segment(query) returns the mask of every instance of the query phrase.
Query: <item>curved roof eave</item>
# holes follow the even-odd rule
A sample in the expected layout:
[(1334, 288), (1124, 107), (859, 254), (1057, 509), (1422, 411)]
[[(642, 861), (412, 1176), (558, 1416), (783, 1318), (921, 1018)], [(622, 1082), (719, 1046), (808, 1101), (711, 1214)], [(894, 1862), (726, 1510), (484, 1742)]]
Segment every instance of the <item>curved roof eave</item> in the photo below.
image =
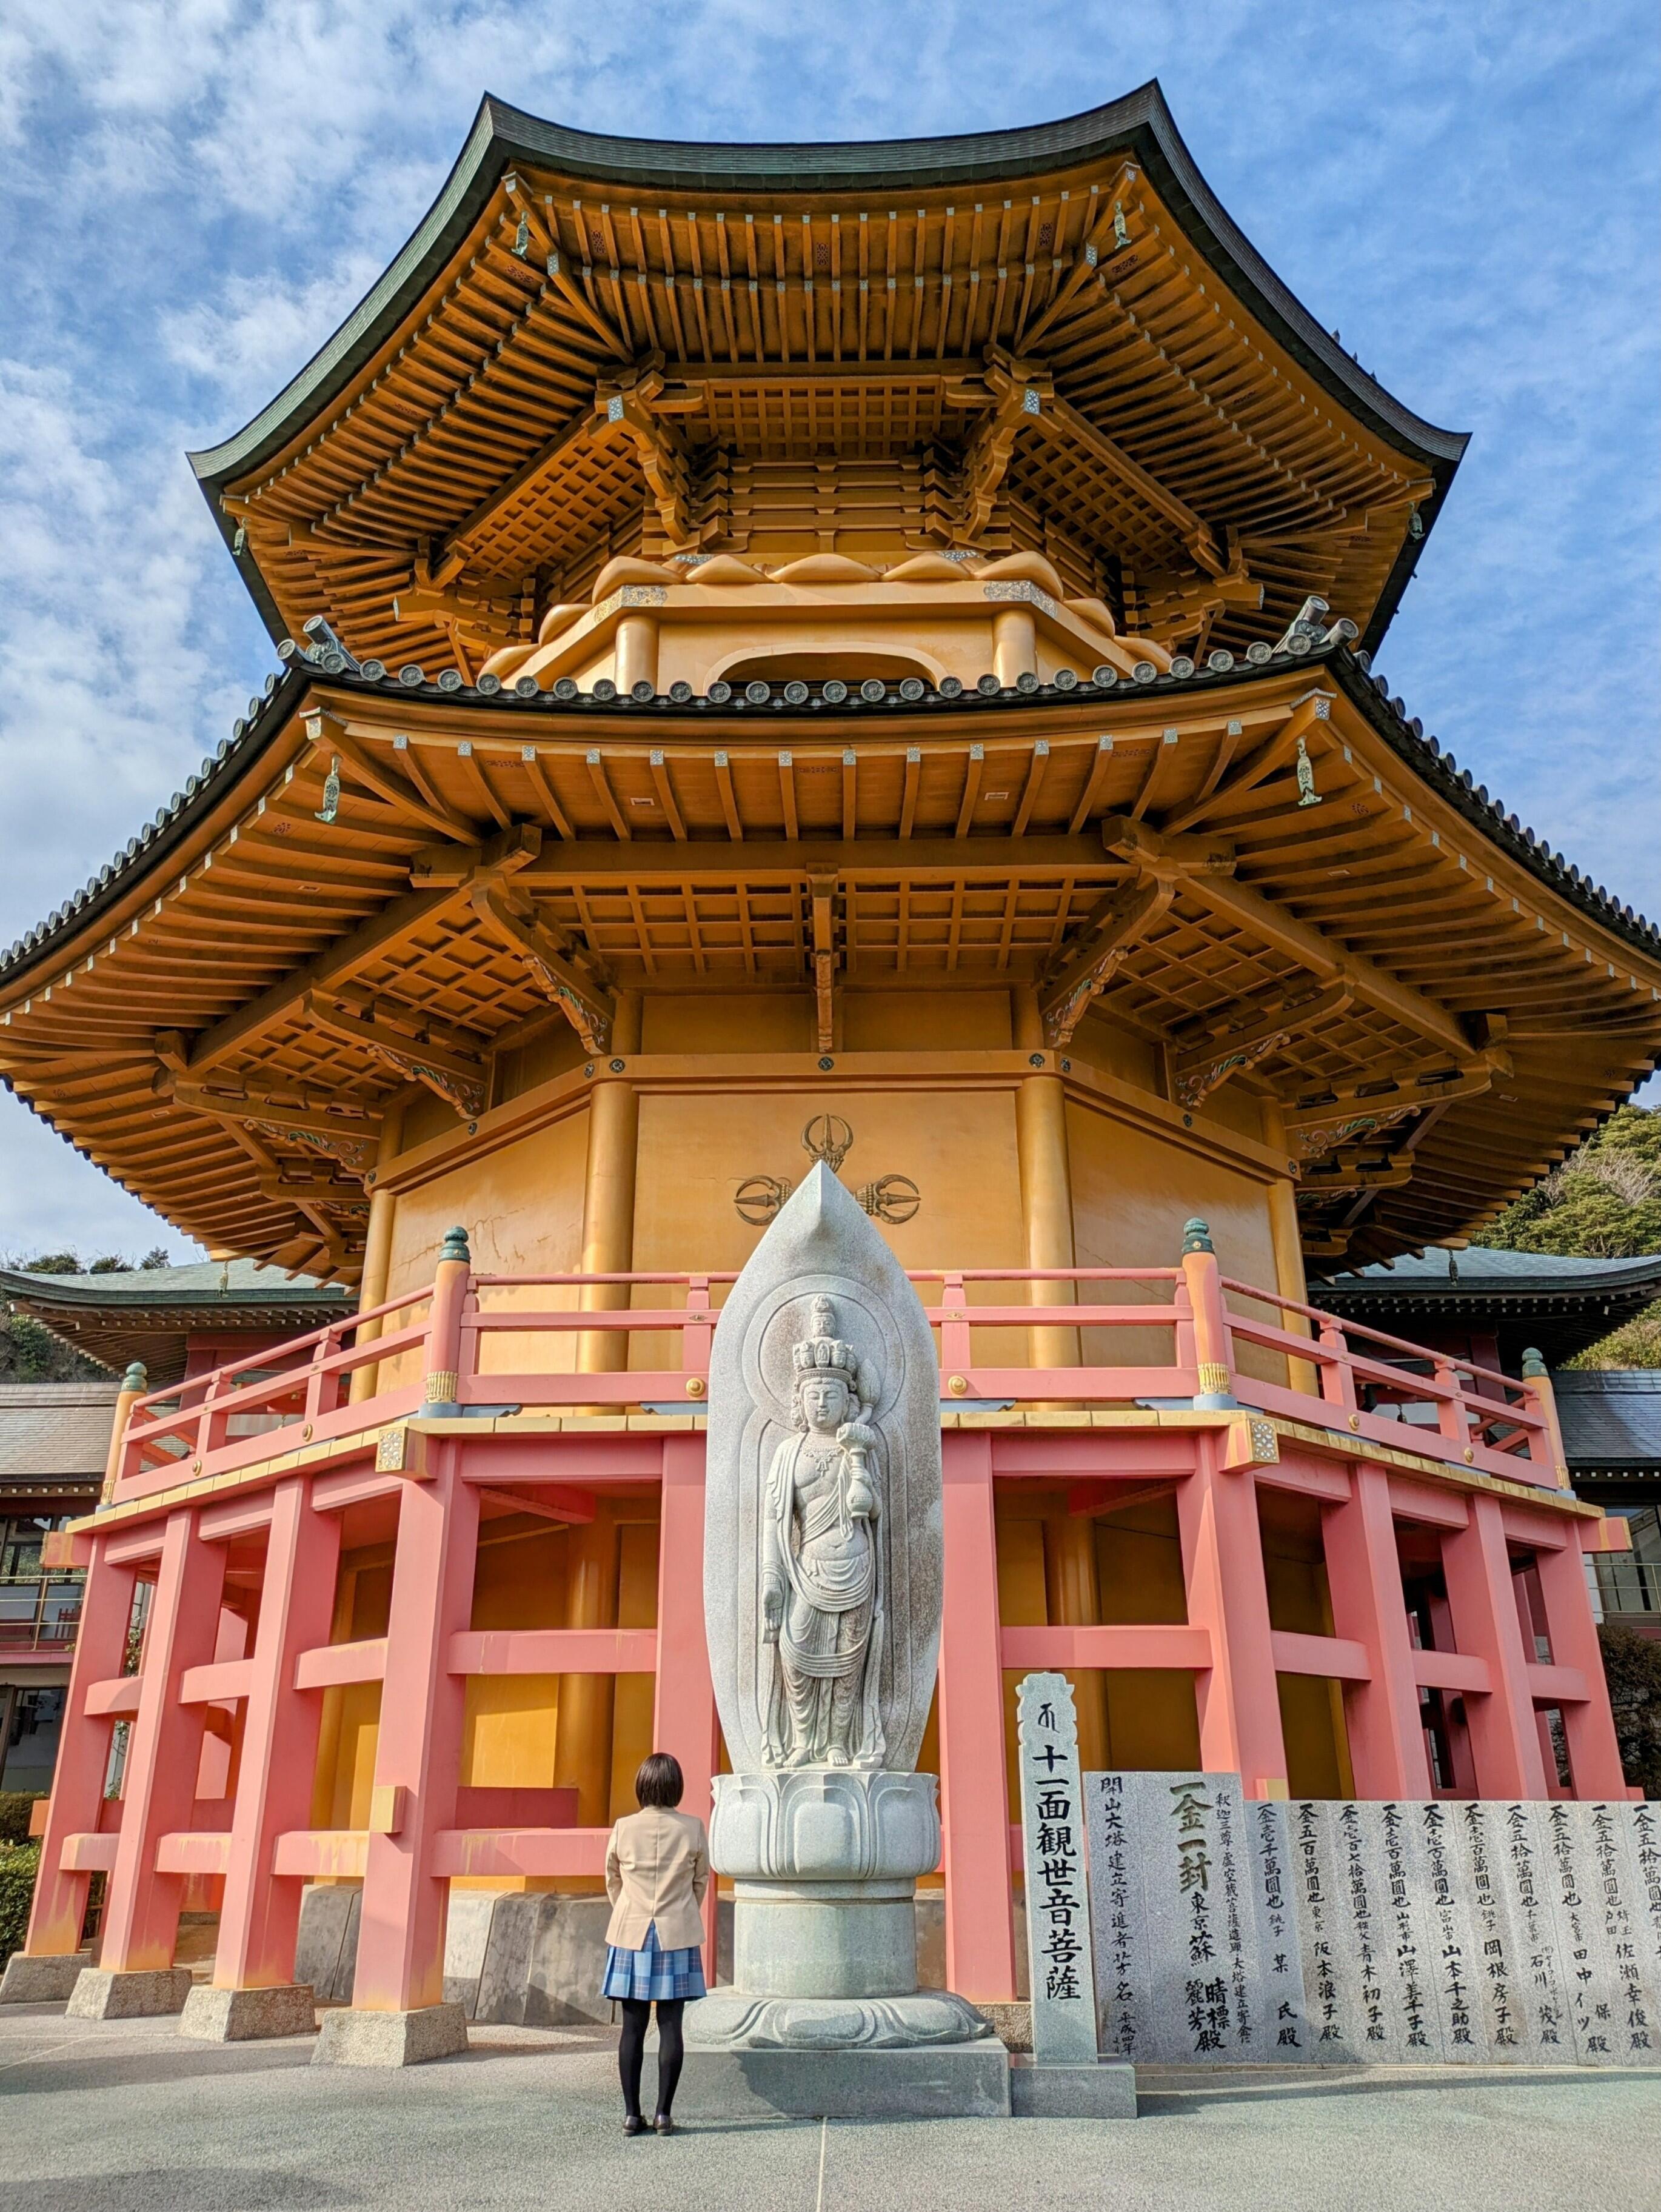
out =
[[(473, 227), (504, 169), (517, 162), (556, 168), (599, 185), (629, 183), (666, 189), (772, 191), (946, 187), (1009, 179), (1118, 153), (1138, 158), (1208, 262), (1318, 383), (1383, 436), (1421, 459), (1439, 486), (1426, 525), (1431, 527), (1469, 434), (1436, 428), (1407, 409), (1353, 360), (1262, 258), (1220, 203), (1183, 143), (1156, 79), (1115, 100), (1056, 122), (1013, 129), (911, 140), (789, 144), (660, 142), (581, 131), (534, 117), (486, 94), (462, 149), (432, 205), (394, 260), (313, 357), (240, 432), (188, 457), (228, 537), (231, 531), (215, 495), (229, 480), (268, 459), (341, 391), (380, 347)], [(1381, 635), (1423, 539), (1397, 564), (1369, 633)]]
[[(0, 988), (100, 920), (133, 889), (134, 881), (168, 863), (209, 811), (241, 783), (301, 707), (314, 683), (516, 717), (649, 716), (654, 729), (684, 727), (715, 710), (706, 698), (673, 706), (667, 701), (600, 700), (588, 694), (563, 703), (543, 693), (533, 700), (424, 684), (411, 690), (393, 676), (321, 671), (313, 659), (296, 653), (254, 710), (137, 841), (46, 921), (0, 953)], [(1248, 664), (1220, 676), (1205, 671), (1156, 679), (1145, 696), (1158, 697), (1272, 680), (1294, 665), (1328, 667), (1353, 705), (1410, 772), (1549, 891), (1646, 957), (1661, 958), (1661, 927), (1620, 902), (1521, 824), (1440, 746), (1370, 669), (1366, 654), (1328, 643), (1297, 663), (1282, 652), (1260, 665)], [(966, 696), (949, 702), (952, 714), (1006, 714), (1086, 700), (1093, 687), (1081, 685), (1069, 694), (1050, 690)], [(947, 703), (937, 696), (908, 703), (891, 695), (877, 713), (916, 720)], [(859, 720), (868, 726), (873, 712), (856, 704)]]

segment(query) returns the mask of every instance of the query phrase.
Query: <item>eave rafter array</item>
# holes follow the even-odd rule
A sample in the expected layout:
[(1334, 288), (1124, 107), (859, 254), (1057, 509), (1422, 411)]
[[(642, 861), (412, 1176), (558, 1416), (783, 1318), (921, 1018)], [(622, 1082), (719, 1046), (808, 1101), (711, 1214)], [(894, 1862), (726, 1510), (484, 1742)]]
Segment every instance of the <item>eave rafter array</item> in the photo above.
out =
[(1198, 653), (1281, 630), (1311, 594), (1364, 630), (1382, 617), (1447, 470), (1343, 405), (1252, 318), (1202, 255), (1142, 167), (1119, 157), (1001, 189), (757, 195), (605, 191), (524, 166), (503, 173), (465, 243), (350, 387), (278, 454), (214, 486), (276, 621), (294, 634), (320, 614), (360, 658), (457, 667), (467, 679), (496, 646), (530, 636), (549, 605), (581, 597), (606, 558), (742, 550), (768, 528), (861, 554), (874, 530), (901, 547), (1043, 550), (1077, 593), (1103, 599), (1125, 627)]
[(616, 991), (794, 989), (812, 1001), (823, 1050), (845, 992), (1031, 982), (1056, 1051), (1110, 1064), (1106, 1024), (1150, 1048), (1167, 1097), (1195, 1116), (1229, 1083), (1279, 1106), (1311, 1257), (1363, 1261), (1459, 1231), (1527, 1186), (1640, 1080), (1661, 1047), (1661, 951), (1629, 917), (1624, 939), (1549, 890), (1424, 784), (1381, 739), (1372, 686), (1349, 659), (1328, 653), (1224, 683), (1162, 679), (1158, 697), (1021, 696), (743, 713), (711, 705), (533, 702), (360, 679), (292, 678), (250, 727), (242, 770), (198, 806), (176, 851), (129, 867), (88, 925), (50, 952), (12, 962), (0, 1004), (0, 1064), (14, 1087), (119, 1179), (210, 1245), (347, 1278), (358, 1265), (380, 1121), (390, 1102), (436, 1097), (457, 1127), (508, 1096), (515, 1054), (552, 1035), (571, 1066), (606, 1048)]

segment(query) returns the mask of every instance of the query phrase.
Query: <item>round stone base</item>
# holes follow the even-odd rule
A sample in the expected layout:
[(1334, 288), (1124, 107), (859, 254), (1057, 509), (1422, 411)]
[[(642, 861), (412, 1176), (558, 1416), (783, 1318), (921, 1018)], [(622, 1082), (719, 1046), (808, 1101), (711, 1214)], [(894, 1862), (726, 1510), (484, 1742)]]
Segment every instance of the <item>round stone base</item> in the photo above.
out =
[(691, 2050), (826, 2051), (901, 2049), (996, 2039), (989, 2023), (968, 2001), (946, 1991), (915, 1991), (908, 1996), (843, 1999), (770, 1997), (719, 1989), (708, 1998), (688, 2008), (684, 2018), (686, 2046)]
[(877, 1770), (816, 1767), (724, 1775), (715, 1777), (710, 1832), (710, 1862), (718, 1873), (739, 1880), (841, 1881), (914, 1880), (938, 1866), (941, 1844), (934, 1775)]
[(854, 1884), (776, 1884), (739, 1881), (734, 1887), (733, 1982), (738, 1988), (758, 1996), (785, 1998), (871, 1998), (909, 1996), (916, 1987), (916, 1943), (913, 1884), (910, 1881)]

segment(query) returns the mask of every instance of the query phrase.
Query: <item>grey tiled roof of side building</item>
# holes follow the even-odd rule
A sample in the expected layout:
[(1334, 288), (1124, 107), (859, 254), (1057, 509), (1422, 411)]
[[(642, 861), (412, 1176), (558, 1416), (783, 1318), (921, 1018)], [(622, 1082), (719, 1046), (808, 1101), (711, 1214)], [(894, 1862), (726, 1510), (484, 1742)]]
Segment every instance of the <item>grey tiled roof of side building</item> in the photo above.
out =
[(42, 1304), (88, 1308), (118, 1305), (156, 1309), (175, 1306), (210, 1310), (223, 1304), (307, 1307), (319, 1304), (350, 1305), (356, 1300), (338, 1285), (324, 1285), (306, 1275), (289, 1276), (283, 1269), (246, 1258), (225, 1261), (206, 1261), (177, 1267), (72, 1274), (0, 1269), (0, 1295)]
[(1474, 1245), (1455, 1252), (1442, 1245), (1332, 1277), (1322, 1290), (1332, 1297), (1376, 1286), (1380, 1291), (1520, 1293), (1526, 1291), (1596, 1292), (1655, 1282), (1657, 1296), (1661, 1296), (1661, 1254), (1633, 1257), (1602, 1258), (1555, 1255)]
[(1572, 1468), (1587, 1470), (1628, 1468), (1661, 1471), (1661, 1370), (1562, 1370), (1554, 1377), (1554, 1388), (1567, 1460)]

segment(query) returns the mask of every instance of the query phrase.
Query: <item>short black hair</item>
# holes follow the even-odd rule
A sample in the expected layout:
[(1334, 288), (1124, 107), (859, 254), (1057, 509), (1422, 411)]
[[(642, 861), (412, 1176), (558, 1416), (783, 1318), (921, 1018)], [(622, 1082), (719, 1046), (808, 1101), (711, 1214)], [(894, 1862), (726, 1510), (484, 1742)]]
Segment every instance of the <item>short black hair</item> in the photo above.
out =
[(638, 1803), (642, 1808), (649, 1807), (674, 1808), (681, 1802), (684, 1785), (681, 1766), (674, 1755), (656, 1751), (642, 1760), (635, 1779), (635, 1791)]

